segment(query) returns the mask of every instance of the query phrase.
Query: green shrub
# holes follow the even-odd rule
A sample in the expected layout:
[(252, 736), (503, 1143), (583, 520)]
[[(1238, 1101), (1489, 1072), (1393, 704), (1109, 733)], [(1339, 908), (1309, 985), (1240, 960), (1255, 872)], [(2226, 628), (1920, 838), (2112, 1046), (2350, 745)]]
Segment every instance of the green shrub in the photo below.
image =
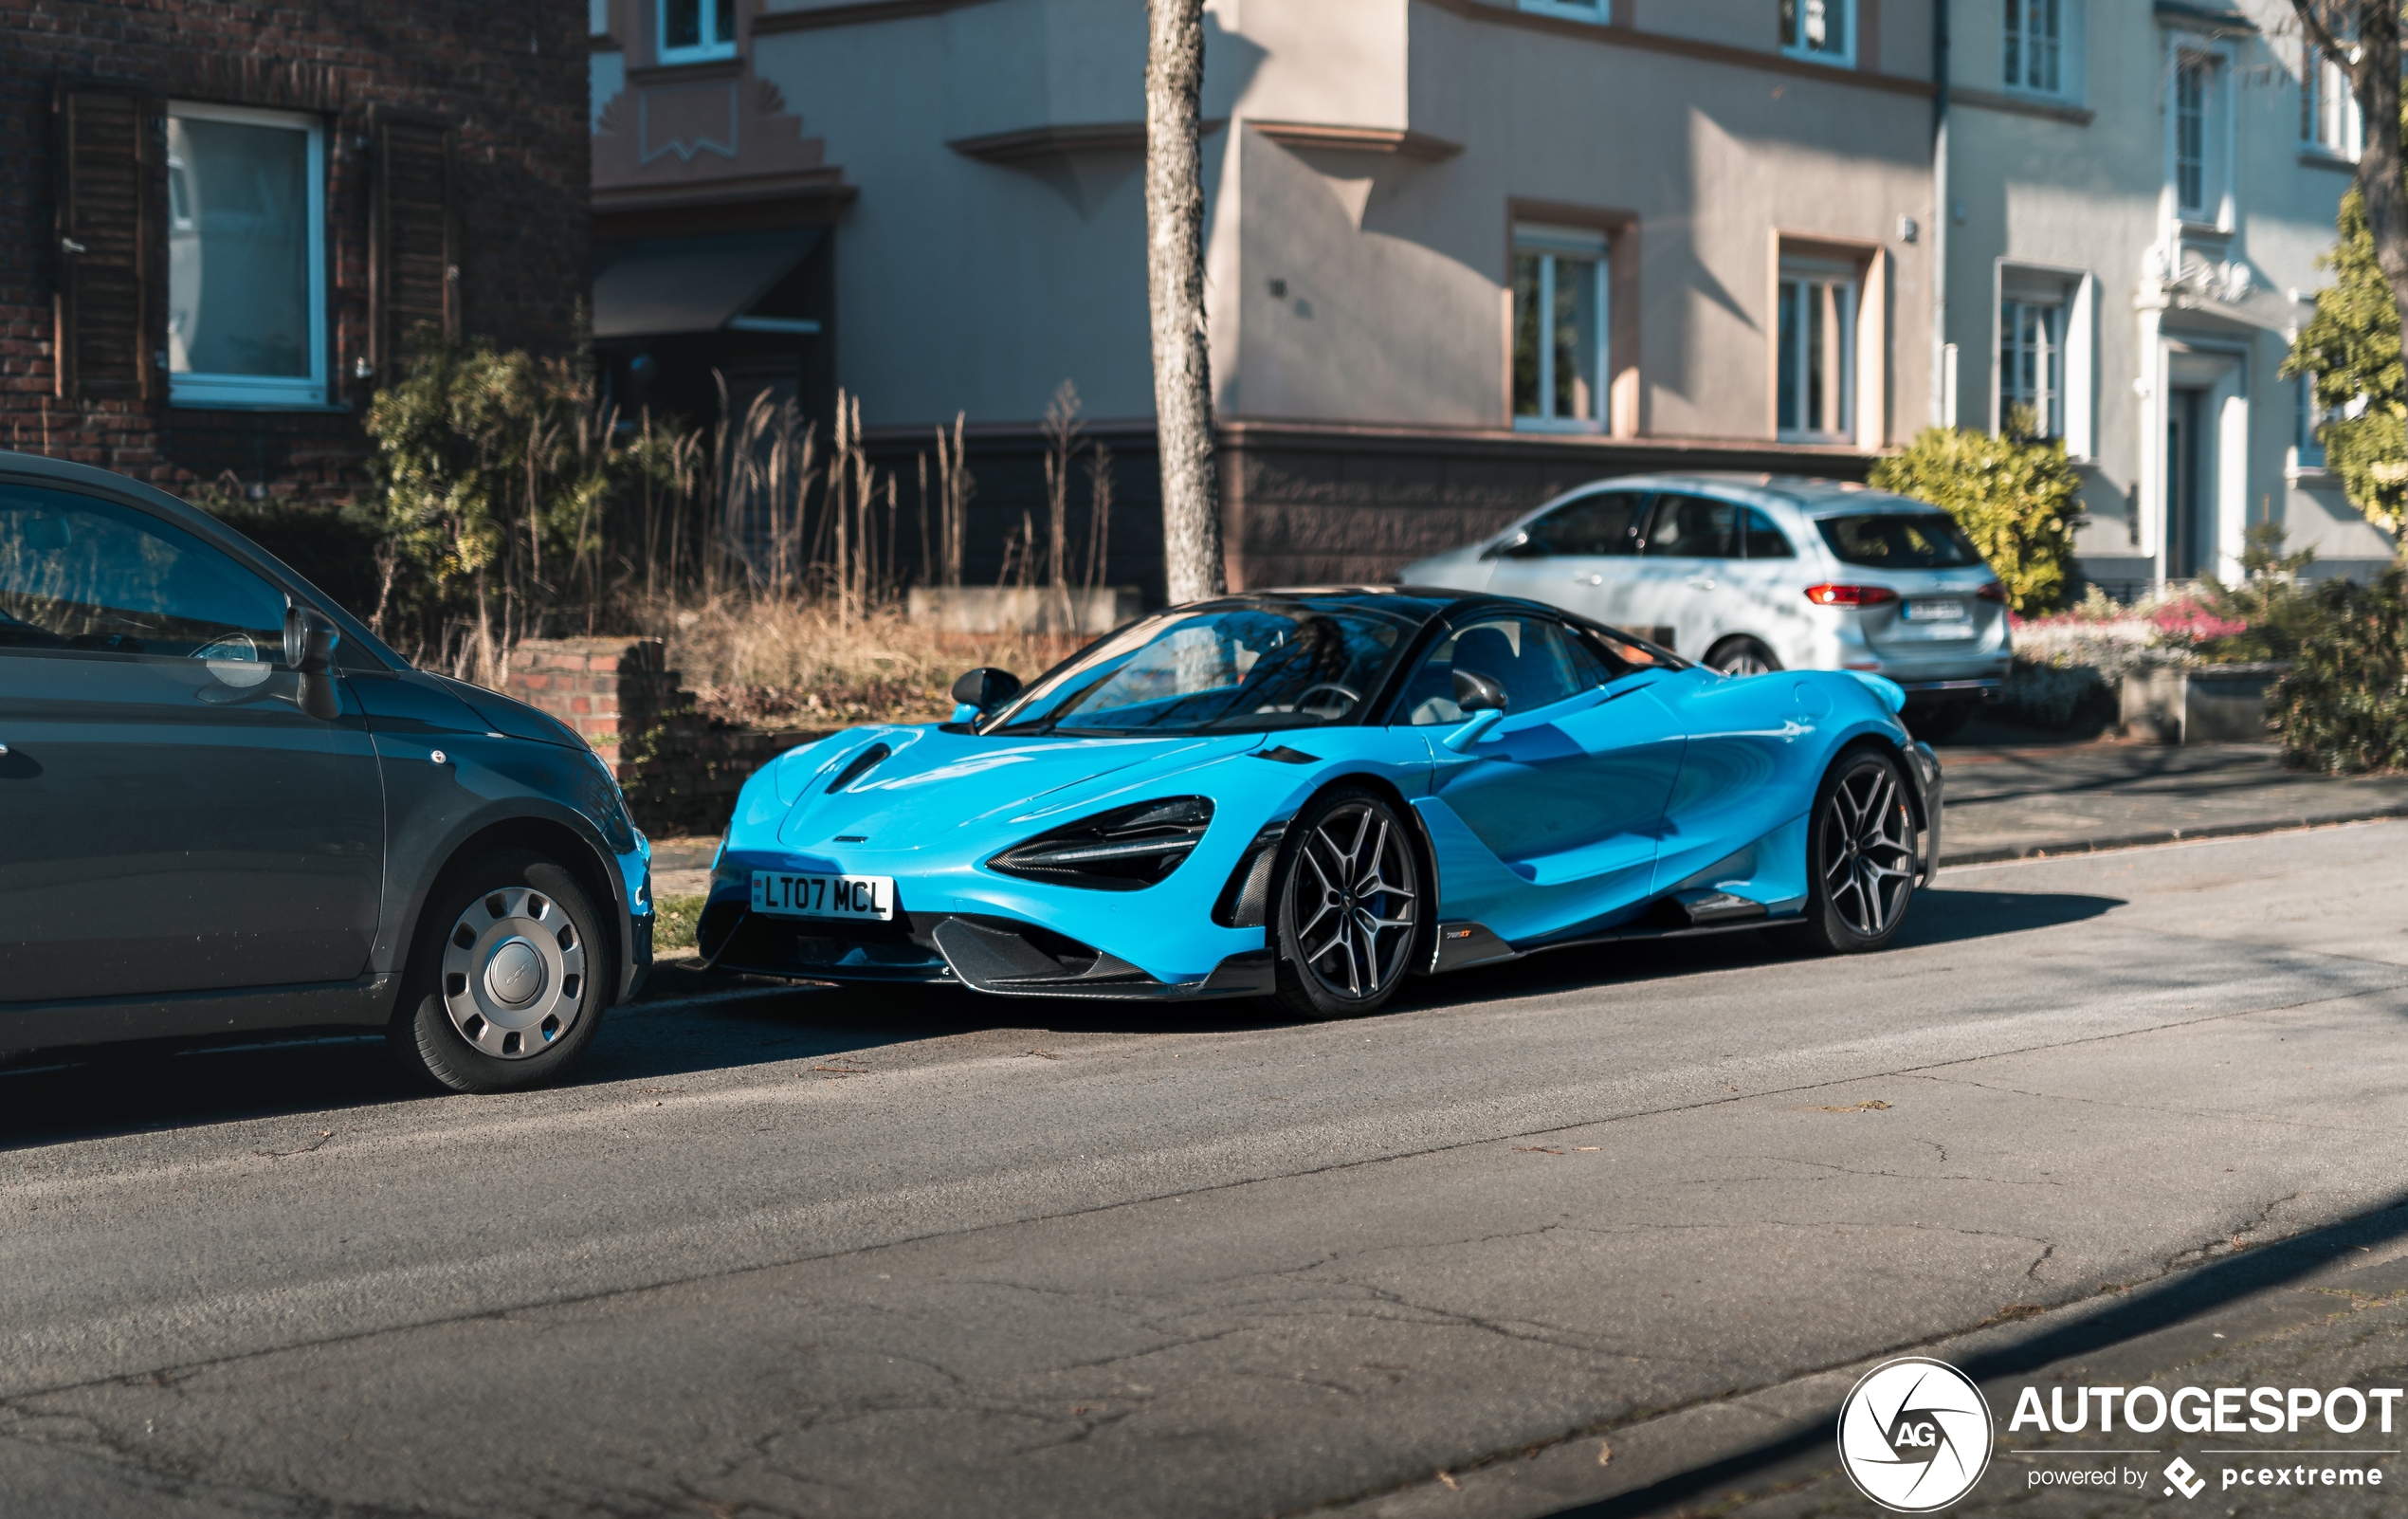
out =
[(2342, 479), (2349, 500), (2377, 526), (2396, 537), (2408, 528), (2408, 372), (2403, 372), (2399, 309), (2390, 284), (2381, 266), (2360, 191), (2353, 186), (2343, 196), (2337, 220), (2338, 240), (2319, 263), (2335, 274), (2334, 284), (2317, 293), (2315, 317), (2301, 328), (2282, 372), (2285, 376), (2313, 375), (2319, 406), (2329, 413), (2319, 429), (2328, 468)]
[(2278, 682), (2268, 702), (2288, 759), (2294, 763), (2337, 774), (2408, 768), (2408, 575), (2393, 567), (2368, 586), (2346, 580), (2326, 581), (2308, 595), (2321, 617), (2317, 635), (2298, 644), (2293, 668)]
[(279, 495), (252, 501), (237, 487), (213, 483), (190, 493), (191, 502), (258, 544), (364, 622), (374, 622), (385, 588), (379, 567), (385, 535), (372, 510), (352, 504), (323, 504)]
[(2064, 597), (2081, 508), (2078, 499), (2079, 481), (2061, 442), (2044, 442), (1933, 427), (1922, 432), (1902, 454), (1881, 461), (1869, 477), (1870, 485), (1934, 503), (1953, 515), (2004, 585), (2015, 612), (2029, 616), (2054, 610)]

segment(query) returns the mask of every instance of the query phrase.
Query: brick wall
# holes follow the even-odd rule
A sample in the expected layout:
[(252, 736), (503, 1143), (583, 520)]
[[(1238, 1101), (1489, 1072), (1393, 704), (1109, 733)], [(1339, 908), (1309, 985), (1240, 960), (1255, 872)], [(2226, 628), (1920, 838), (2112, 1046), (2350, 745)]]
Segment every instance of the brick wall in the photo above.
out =
[(825, 736), (830, 730), (757, 729), (712, 724), (693, 715), (693, 693), (681, 689), (680, 673), (666, 667), (664, 646), (659, 639), (606, 637), (523, 641), (512, 655), (506, 693), (556, 718), (579, 733), (617, 773), (638, 824), (651, 834), (714, 834), (724, 829), (738, 790), (761, 765), (791, 748)]
[[(112, 467), (173, 490), (229, 471), (243, 483), (331, 501), (356, 490), (368, 447), (358, 422), (373, 386), (352, 373), (368, 341), (368, 125), (371, 107), (434, 113), (455, 126), (454, 205), (461, 229), (461, 330), (540, 351), (565, 351), (588, 281), (587, 6), (580, 0), (0, 0), (0, 444)], [(134, 81), (164, 98), (309, 112), (325, 119), (329, 370), (337, 410), (310, 412), (187, 409), (137, 402), (77, 403), (60, 398), (54, 364), (53, 91), (60, 80), (82, 75)], [(157, 258), (155, 309), (164, 312), (165, 257)]]

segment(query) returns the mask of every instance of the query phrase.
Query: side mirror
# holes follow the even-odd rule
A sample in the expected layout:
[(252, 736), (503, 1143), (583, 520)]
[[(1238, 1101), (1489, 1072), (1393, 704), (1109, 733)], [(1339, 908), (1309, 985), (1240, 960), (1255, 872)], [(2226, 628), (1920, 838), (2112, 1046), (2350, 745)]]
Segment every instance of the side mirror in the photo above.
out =
[(1508, 697), (1499, 683), (1490, 677), (1457, 668), (1452, 673), (1454, 702), (1459, 710), (1468, 716), (1480, 711), (1505, 712), (1508, 705)]
[(339, 714), (340, 701), (333, 669), (333, 655), (339, 642), (340, 631), (330, 619), (313, 610), (288, 604), (284, 626), (285, 662), (299, 672), (297, 705), (307, 714), (321, 721), (332, 721)]
[(1533, 539), (1527, 531), (1517, 533), (1489, 550), (1485, 557), (1492, 558), (1514, 558), (1543, 557), (1547, 552), (1546, 545)]
[(284, 663), (304, 675), (324, 675), (332, 672), (334, 652), (339, 642), (339, 631), (332, 621), (316, 611), (296, 606), (288, 606), (284, 621)]
[[(965, 722), (994, 711), (1021, 691), (1024, 684), (1014, 675), (1000, 668), (982, 667), (964, 673), (952, 685), (951, 693), (957, 705), (955, 721)], [(962, 708), (969, 708), (969, 716), (963, 716)]]

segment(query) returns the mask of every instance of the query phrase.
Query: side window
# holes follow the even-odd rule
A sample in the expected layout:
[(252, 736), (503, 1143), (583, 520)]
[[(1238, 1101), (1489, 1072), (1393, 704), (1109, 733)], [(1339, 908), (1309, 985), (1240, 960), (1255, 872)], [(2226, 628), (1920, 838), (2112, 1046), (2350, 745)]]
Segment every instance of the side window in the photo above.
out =
[(1432, 650), (1409, 684), (1405, 699), (1405, 722), (1416, 725), (1454, 723), (1465, 718), (1453, 699), (1453, 673), (1460, 668), (1495, 680), (1506, 694), (1508, 715), (1523, 713), (1553, 705), (1603, 682), (1599, 668), (1576, 657), (1573, 644), (1559, 624), (1544, 618), (1509, 614), (1483, 618), (1453, 631)]
[(272, 664), (283, 659), (285, 599), (281, 592), (218, 550), (178, 528), (116, 503), (30, 487), (0, 485), (0, 650), (79, 650)]
[(1752, 559), (1796, 558), (1796, 550), (1787, 538), (1761, 510), (1754, 507), (1744, 507), (1742, 518), (1742, 532), (1745, 558)]
[(1534, 544), (1543, 543), (1548, 554), (1563, 556), (1608, 556), (1630, 555), (1637, 552), (1636, 536), (1645, 497), (1635, 492), (1613, 491), (1593, 494), (1564, 504), (1534, 525), (1531, 535)]
[(1738, 526), (1740, 508), (1730, 502), (1697, 496), (1668, 495), (1659, 498), (1644, 544), (1644, 552), (1651, 556), (1717, 558), (1739, 558)]

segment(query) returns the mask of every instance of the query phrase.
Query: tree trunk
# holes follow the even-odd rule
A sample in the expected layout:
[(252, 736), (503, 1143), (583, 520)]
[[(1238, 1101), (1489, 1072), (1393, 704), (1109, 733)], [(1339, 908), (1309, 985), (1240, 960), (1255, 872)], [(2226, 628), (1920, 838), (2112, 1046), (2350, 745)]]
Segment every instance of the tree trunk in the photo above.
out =
[[(2291, 0), (2305, 37), (2324, 53), (2344, 63), (2363, 122), (2362, 144), (2356, 175), (2377, 257), (2402, 320), (2402, 332), (2408, 332), (2408, 185), (2403, 185), (2400, 107), (2400, 38), (2399, 0)], [(2352, 62), (2329, 24), (2344, 14), (2356, 25), (2357, 58)]]
[(1200, 93), (1204, 58), (1201, 0), (1148, 0), (1146, 210), (1148, 275), (1168, 596), (1174, 604), (1217, 595), (1226, 584), (1220, 539), (1203, 271), (1203, 200), (1199, 131)]

